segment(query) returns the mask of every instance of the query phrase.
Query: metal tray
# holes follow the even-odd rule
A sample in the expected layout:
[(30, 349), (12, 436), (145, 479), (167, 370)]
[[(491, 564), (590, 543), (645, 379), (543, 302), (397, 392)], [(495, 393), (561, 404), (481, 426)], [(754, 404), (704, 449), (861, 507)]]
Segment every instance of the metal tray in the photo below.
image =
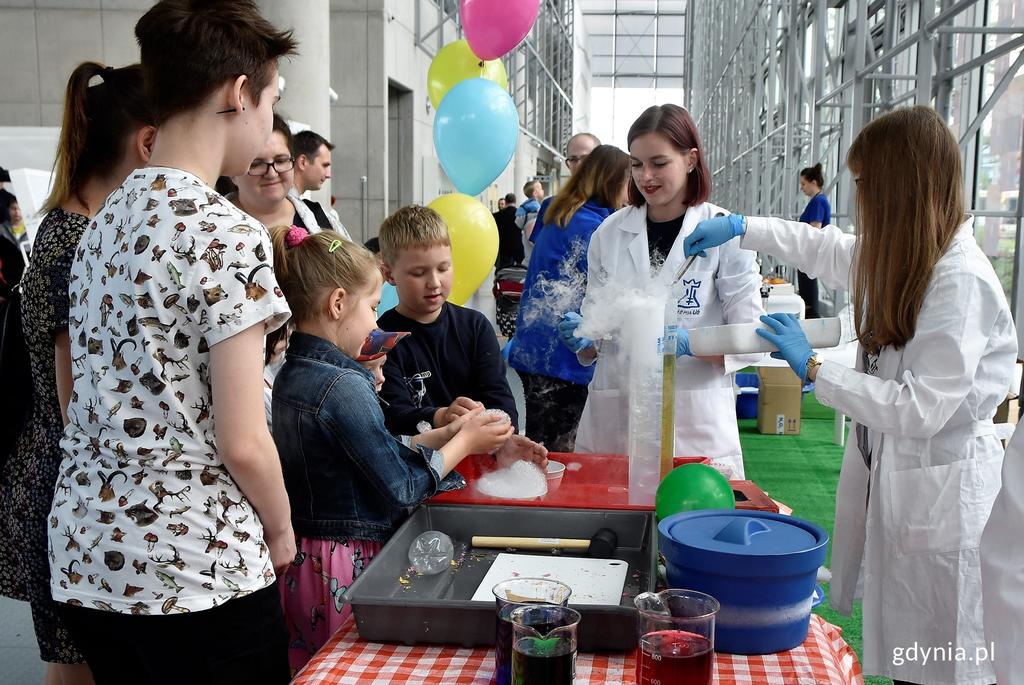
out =
[[(636, 615), (632, 599), (639, 593), (654, 590), (657, 574), (657, 529), (653, 511), (583, 510), (532, 507), (426, 504), (417, 509), (392, 537), (362, 575), (345, 591), (345, 599), (352, 605), (359, 633), (364, 639), (385, 642), (443, 644), (466, 646), (493, 646), (495, 638), (495, 602), (469, 601), (501, 550), (469, 548), (472, 535), (589, 538), (602, 527), (616, 531), (619, 543), (615, 557), (629, 564), (625, 586), (619, 606), (571, 605), (583, 614), (578, 633), (578, 648), (585, 652), (626, 651), (636, 648)], [(452, 570), (433, 576), (412, 575), (407, 555), (412, 540), (429, 529), (447, 533), (454, 543), (456, 563)]]

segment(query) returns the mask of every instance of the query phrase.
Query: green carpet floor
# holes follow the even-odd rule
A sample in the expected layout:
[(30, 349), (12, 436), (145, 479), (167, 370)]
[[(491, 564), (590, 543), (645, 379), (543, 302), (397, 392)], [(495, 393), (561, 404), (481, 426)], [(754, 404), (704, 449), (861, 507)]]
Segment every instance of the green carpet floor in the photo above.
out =
[[(775, 499), (791, 507), (794, 515), (821, 525), (832, 535), (834, 527), (835, 496), (842, 457), (843, 448), (833, 443), (834, 429), (834, 411), (816, 402), (814, 394), (804, 395), (801, 432), (798, 436), (761, 435), (757, 432), (755, 420), (740, 420), (739, 425), (746, 475)], [(856, 605), (852, 616), (844, 616), (832, 610), (825, 602), (814, 610), (824, 619), (842, 628), (845, 639), (860, 657), (862, 648), (862, 633), (860, 605)], [(888, 678), (866, 678), (864, 682), (874, 685), (891, 684)]]

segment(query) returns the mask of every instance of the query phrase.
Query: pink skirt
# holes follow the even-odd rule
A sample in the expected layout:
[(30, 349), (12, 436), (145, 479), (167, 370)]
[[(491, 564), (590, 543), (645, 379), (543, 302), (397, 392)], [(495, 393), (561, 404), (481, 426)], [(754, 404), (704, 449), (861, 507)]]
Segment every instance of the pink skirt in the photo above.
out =
[(327, 641), (348, 617), (352, 609), (342, 601), (342, 595), (355, 579), (359, 577), (382, 547), (380, 543), (361, 540), (347, 540), (335, 541), (299, 537), (297, 541), (297, 554), (279, 586), (289, 635), (289, 661), (294, 672), (302, 668)]

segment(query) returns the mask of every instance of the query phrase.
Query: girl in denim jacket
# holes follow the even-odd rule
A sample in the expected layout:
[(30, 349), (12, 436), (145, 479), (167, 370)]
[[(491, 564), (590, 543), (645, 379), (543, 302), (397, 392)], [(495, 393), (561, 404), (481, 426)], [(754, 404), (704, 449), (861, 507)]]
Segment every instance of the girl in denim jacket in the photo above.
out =
[[(272, 405), (274, 432), (289, 495), (298, 553), (280, 588), (290, 635), (291, 667), (300, 669), (349, 616), (341, 597), (415, 505), (438, 492), (462, 487), (465, 483), (453, 469), (467, 454), (494, 451), (503, 446), (513, 433), (510, 425), (478, 411), (443, 429), (418, 437), (408, 449), (387, 432), (371, 374), (357, 360), (365, 339), (376, 328), (375, 315), (383, 281), (374, 256), (363, 247), (340, 239), (331, 231), (311, 235), (300, 227), (279, 227), (273, 231), (275, 273), (293, 314), (294, 331), (290, 339), (285, 362), (275, 381)], [(527, 452), (527, 456), (543, 460), (543, 447)]]

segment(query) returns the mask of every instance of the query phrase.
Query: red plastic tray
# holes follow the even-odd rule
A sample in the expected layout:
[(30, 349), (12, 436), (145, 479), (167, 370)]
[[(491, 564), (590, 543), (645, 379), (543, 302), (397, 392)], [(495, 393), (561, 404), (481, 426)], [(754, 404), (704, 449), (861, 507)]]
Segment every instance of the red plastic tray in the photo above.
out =
[[(628, 500), (628, 457), (621, 455), (566, 453), (549, 453), (549, 459), (564, 463), (566, 470), (558, 489), (542, 497), (531, 499), (509, 499), (492, 497), (481, 493), (473, 486), (474, 481), (483, 475), (497, 468), (493, 457), (486, 455), (472, 455), (463, 460), (456, 469), (467, 481), (468, 487), (460, 490), (443, 493), (431, 499), (431, 503), (520, 506), (589, 509), (638, 510), (653, 510), (653, 503), (646, 505), (630, 504)], [(691, 457), (674, 457), (674, 466), (690, 463), (710, 463), (709, 459), (703, 456)]]

